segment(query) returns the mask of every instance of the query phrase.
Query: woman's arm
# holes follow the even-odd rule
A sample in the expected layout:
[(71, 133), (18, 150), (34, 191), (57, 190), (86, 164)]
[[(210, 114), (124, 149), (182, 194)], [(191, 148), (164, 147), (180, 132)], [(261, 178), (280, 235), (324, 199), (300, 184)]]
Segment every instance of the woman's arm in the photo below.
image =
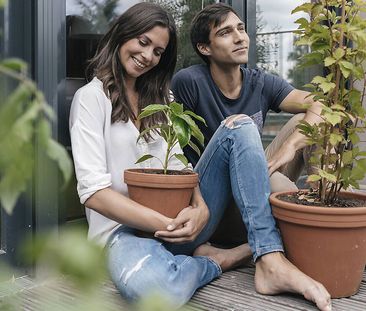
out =
[(85, 202), (85, 206), (96, 211), (106, 217), (122, 224), (148, 232), (154, 232), (160, 230), (165, 230), (171, 221), (171, 219), (153, 210), (142, 205), (119, 193), (110, 188), (106, 188), (96, 192)]
[(210, 216), (209, 210), (202, 196), (198, 185), (194, 190), (191, 201), (191, 205), (181, 211), (176, 218), (172, 220), (164, 231), (156, 231), (155, 236), (165, 241), (173, 243), (184, 243), (192, 241), (196, 239), (207, 223)]

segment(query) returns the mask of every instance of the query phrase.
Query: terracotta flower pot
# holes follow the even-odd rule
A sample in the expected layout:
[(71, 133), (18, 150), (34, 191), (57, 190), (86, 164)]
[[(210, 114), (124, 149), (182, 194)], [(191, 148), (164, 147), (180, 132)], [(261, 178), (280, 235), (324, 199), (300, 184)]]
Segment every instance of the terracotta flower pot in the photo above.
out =
[[(124, 180), (127, 185), (130, 198), (137, 202), (171, 218), (175, 218), (181, 210), (189, 205), (193, 190), (198, 183), (198, 174), (193, 172), (185, 172), (183, 176), (180, 171), (175, 171), (178, 175), (166, 175), (156, 173), (163, 170), (145, 169), (129, 169), (124, 171)], [(153, 173), (145, 173), (149, 171)]]
[[(356, 293), (359, 288), (366, 262), (366, 207), (346, 208), (330, 208), (300, 205), (286, 202), (276, 198), (282, 194), (288, 194), (292, 192), (279, 192), (271, 195), (270, 199), (274, 216), (277, 220), (282, 236), (287, 258), (302, 271), (325, 286), (333, 298), (348, 297)], [(342, 196), (366, 200), (366, 195), (347, 192), (343, 192)]]

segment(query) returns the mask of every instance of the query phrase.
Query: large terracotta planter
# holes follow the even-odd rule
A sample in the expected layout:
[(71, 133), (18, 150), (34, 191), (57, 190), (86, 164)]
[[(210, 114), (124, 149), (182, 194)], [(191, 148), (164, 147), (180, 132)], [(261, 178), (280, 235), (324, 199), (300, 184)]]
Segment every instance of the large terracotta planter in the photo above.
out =
[[(302, 271), (324, 285), (333, 298), (348, 297), (356, 293), (359, 288), (366, 262), (366, 207), (352, 208), (328, 208), (293, 204), (277, 199), (279, 195), (292, 192), (279, 192), (271, 195), (270, 199), (274, 216), (277, 220), (282, 236), (287, 258)], [(341, 196), (359, 198), (365, 200), (366, 195), (344, 192)]]
[[(190, 171), (189, 174), (179, 175), (150, 174), (142, 171), (148, 171), (145, 169), (129, 169), (124, 171), (124, 180), (127, 185), (130, 198), (137, 202), (171, 218), (175, 218), (180, 211), (189, 205), (193, 190), (198, 183), (198, 174)], [(160, 170), (152, 170), (149, 171), (162, 171)]]

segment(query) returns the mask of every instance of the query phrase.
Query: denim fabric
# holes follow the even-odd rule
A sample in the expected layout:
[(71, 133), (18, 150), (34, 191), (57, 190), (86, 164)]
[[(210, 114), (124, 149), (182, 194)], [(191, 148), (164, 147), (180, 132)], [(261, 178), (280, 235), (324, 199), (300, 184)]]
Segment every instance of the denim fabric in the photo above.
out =
[(252, 251), (254, 260), (267, 253), (283, 250), (282, 242), (274, 221), (268, 199), (270, 192), (267, 164), (258, 131), (256, 126), (250, 118), (246, 117), (235, 118), (230, 127), (223, 122), (210, 141), (195, 168), (199, 175), (201, 192), (210, 212), (209, 221), (195, 241), (184, 244), (178, 244), (166, 243), (152, 239), (136, 237), (133, 229), (124, 226), (116, 230), (112, 235), (107, 245), (108, 260), (109, 268), (112, 278), (122, 296), (133, 300), (157, 290), (170, 299), (176, 306), (180, 306), (189, 300), (197, 288), (203, 286), (221, 274), (221, 268), (214, 262), (206, 257), (189, 257), (196, 247), (208, 240), (215, 230), (232, 196), (235, 200), (240, 211), (248, 232), (248, 241)]
[(138, 237), (134, 235), (134, 229), (122, 226), (114, 232), (107, 243), (106, 247), (108, 258), (108, 266), (111, 277), (117, 288), (123, 297), (131, 301), (156, 293), (161, 295), (177, 308), (186, 303), (193, 295), (196, 289), (205, 285), (222, 273), (221, 268), (213, 261), (209, 258), (200, 256), (174, 255), (165, 248), (162, 242), (154, 239)]
[(235, 120), (232, 128), (225, 127), (225, 120), (215, 133), (195, 168), (200, 177), (200, 189), (206, 203), (210, 208), (212, 220), (206, 228), (209, 237), (216, 228), (221, 218), (223, 211), (223, 206), (227, 206), (232, 194), (241, 214), (248, 233), (248, 242), (253, 254), (254, 262), (259, 257), (265, 254), (277, 251), (283, 251), (282, 241), (274, 220), (269, 202), (270, 189), (267, 165), (259, 133), (256, 125), (249, 116)]

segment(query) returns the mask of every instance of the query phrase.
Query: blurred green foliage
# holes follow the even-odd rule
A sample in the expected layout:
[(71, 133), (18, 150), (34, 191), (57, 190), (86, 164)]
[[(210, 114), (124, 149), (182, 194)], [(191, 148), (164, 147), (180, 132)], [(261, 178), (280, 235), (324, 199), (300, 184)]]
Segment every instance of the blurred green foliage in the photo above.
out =
[(55, 119), (54, 113), (45, 101), (43, 93), (38, 89), (36, 85), (27, 75), (27, 64), (23, 61), (19, 59), (5, 59), (0, 62), (0, 86), (2, 91), (0, 97), (0, 202), (5, 211), (10, 214), (15, 205), (18, 198), (21, 193), (26, 191), (28, 184), (34, 176), (36, 151), (37, 142), (39, 145), (39, 149), (44, 151), (48, 158), (56, 162), (62, 173), (65, 183), (70, 179), (72, 172), (72, 163), (64, 147), (53, 139), (50, 122)]

